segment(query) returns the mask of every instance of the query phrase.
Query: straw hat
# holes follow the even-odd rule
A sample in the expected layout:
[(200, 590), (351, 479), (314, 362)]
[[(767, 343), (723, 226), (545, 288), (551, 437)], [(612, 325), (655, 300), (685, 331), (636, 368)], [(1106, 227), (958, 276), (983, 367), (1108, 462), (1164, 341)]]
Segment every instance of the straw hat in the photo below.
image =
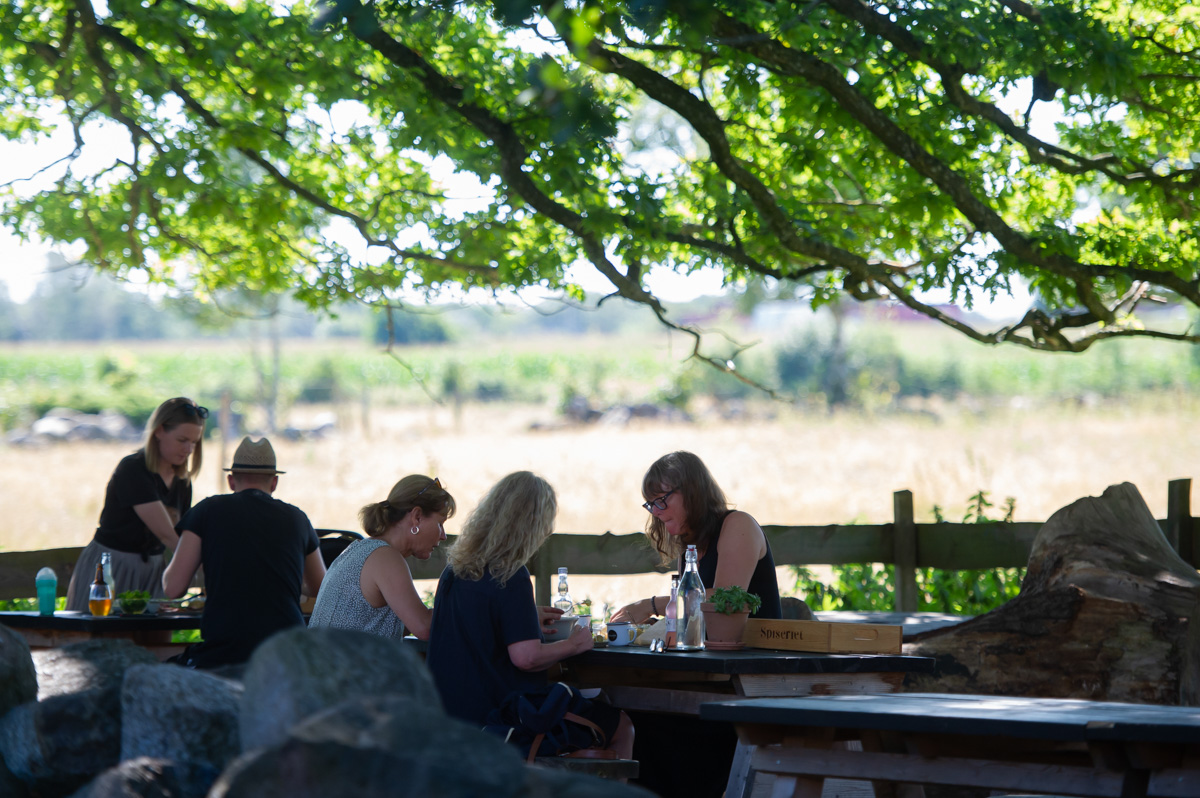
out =
[(276, 469), (276, 458), (272, 445), (266, 437), (257, 442), (253, 442), (249, 437), (245, 437), (239, 445), (234, 454), (232, 466), (223, 470), (236, 473), (251, 473), (272, 475), (285, 473)]

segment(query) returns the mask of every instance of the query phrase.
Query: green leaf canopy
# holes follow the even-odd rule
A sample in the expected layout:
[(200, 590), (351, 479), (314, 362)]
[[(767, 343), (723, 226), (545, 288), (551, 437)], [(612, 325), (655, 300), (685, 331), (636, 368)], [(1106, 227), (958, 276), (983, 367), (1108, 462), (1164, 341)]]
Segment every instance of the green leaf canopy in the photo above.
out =
[[(184, 279), (201, 293), (235, 285), (268, 291), (294, 289), (315, 307), (352, 297), (385, 303), (404, 290), (548, 288), (583, 295), (565, 276), (572, 265), (597, 270), (621, 297), (648, 305), (672, 324), (643, 278), (652, 265), (686, 272), (715, 265), (733, 282), (760, 276), (805, 288), (817, 302), (843, 295), (900, 302), (980, 341), (1072, 352), (1110, 336), (1195, 337), (1137, 316), (1142, 302), (1157, 298), (1200, 305), (1197, 205), (1200, 178), (1200, 11), (1189, 2), (1161, 0), (870, 2), (859, 0), (588, 0), (550, 4), (518, 0), (333, 0), (317, 4), (214, 0), (0, 0), (0, 133), (14, 140), (36, 139), (65, 118), (77, 147), (56, 163), (29, 164), (25, 177), (53, 177), (36, 192), (15, 181), (0, 200), (6, 225), (59, 242), (83, 241), (88, 262), (115, 272), (145, 271), (157, 279)], [(1033, 286), (1040, 304), (1015, 325), (983, 331), (921, 299), (937, 288), (968, 305), (973, 296), (1007, 293), (1017, 279)], [(445, 179), (446, 164), (480, 186), (468, 204)], [(97, 154), (95, 140), (122, 142)]]

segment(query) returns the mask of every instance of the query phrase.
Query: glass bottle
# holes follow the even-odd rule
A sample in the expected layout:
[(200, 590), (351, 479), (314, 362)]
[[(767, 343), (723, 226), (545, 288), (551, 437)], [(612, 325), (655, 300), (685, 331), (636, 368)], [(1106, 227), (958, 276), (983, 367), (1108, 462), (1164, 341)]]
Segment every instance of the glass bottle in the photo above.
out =
[(95, 577), (89, 592), (89, 608), (92, 616), (107, 616), (111, 610), (113, 594), (109, 585), (105, 582), (102, 563), (97, 563)]
[(671, 584), (670, 599), (666, 609), (665, 616), (664, 646), (669, 649), (675, 647), (677, 635), (677, 599), (680, 579), (677, 574), (671, 576)]
[(676, 649), (683, 651), (703, 650), (705, 637), (704, 622), (701, 606), (707, 596), (698, 571), (696, 547), (688, 544), (685, 556), (685, 566), (679, 585), (675, 602), (677, 619)]
[(553, 605), (556, 608), (562, 610), (565, 616), (574, 616), (574, 603), (568, 591), (568, 586), (567, 577), (568, 571), (567, 567), (560, 567), (558, 570), (558, 582), (557, 589), (558, 597), (554, 600)]
[(104, 581), (109, 585), (111, 590), (115, 593), (116, 585), (113, 577), (111, 557), (111, 552), (102, 552), (101, 557), (101, 563), (103, 570)]

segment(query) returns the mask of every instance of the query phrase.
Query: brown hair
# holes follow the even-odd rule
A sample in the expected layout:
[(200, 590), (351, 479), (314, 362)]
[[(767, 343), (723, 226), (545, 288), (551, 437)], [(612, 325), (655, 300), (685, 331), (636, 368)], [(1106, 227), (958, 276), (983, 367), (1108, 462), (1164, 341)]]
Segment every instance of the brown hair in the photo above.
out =
[(410, 475), (403, 478), (393, 486), (386, 500), (369, 504), (360, 509), (359, 518), (363, 529), (370, 537), (379, 537), (416, 507), (420, 507), (425, 513), (444, 513), (448, 517), (452, 517), (457, 507), (453, 496), (441, 486), (440, 481), (424, 475)]
[(646, 534), (665, 565), (673, 563), (683, 551), (685, 545), (694, 543), (702, 552), (717, 537), (724, 514), (730, 509), (724, 493), (700, 458), (690, 452), (676, 451), (661, 457), (650, 466), (643, 479), (642, 493), (647, 502), (672, 489), (679, 494), (684, 507), (687, 531), (677, 539), (668, 534), (661, 520), (651, 513), (646, 525)]
[(492, 487), (469, 516), (455, 542), (447, 554), (447, 562), (457, 577), (478, 581), (487, 570), (502, 586), (523, 567), (552, 532), (557, 511), (556, 494), (551, 485), (542, 478), (528, 471), (519, 471), (507, 475)]
[(202, 431), (201, 438), (197, 441), (190, 459), (190, 466), (186, 464), (174, 468), (177, 478), (194, 479), (199, 473), (202, 462), (203, 434), (206, 420), (197, 413), (197, 404), (191, 399), (184, 397), (176, 397), (161, 403), (148, 420), (143, 439), (143, 448), (145, 460), (149, 471), (157, 472), (159, 464), (159, 452), (155, 434), (158, 430), (169, 431), (183, 424), (198, 424)]

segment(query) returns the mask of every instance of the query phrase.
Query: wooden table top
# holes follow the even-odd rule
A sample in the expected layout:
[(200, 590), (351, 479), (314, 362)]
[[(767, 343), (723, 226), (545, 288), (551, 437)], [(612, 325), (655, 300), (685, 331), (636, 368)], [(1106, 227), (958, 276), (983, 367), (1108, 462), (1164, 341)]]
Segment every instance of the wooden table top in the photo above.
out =
[(999, 735), (1032, 739), (1092, 742), (1109, 741), (1200, 744), (1200, 707), (1171, 706), (1061, 699), (924, 693), (899, 693), (895, 694), (832, 695), (789, 698), (759, 698), (705, 703), (699, 712), (704, 719), (780, 726), (849, 728), (956, 735)]
[(44, 616), (35, 611), (22, 612), (0, 612), (0, 623), (13, 628), (70, 631), (99, 632), (121, 632), (198, 629), (203, 616), (202, 612), (176, 612), (155, 614), (95, 616), (88, 613), (59, 611), (52, 616)]
[(578, 665), (727, 674), (860, 673), (885, 672), (928, 672), (934, 670), (933, 658), (883, 654), (828, 654), (746, 648), (738, 651), (652, 652), (644, 646), (600, 647), (569, 658), (563, 662)]

